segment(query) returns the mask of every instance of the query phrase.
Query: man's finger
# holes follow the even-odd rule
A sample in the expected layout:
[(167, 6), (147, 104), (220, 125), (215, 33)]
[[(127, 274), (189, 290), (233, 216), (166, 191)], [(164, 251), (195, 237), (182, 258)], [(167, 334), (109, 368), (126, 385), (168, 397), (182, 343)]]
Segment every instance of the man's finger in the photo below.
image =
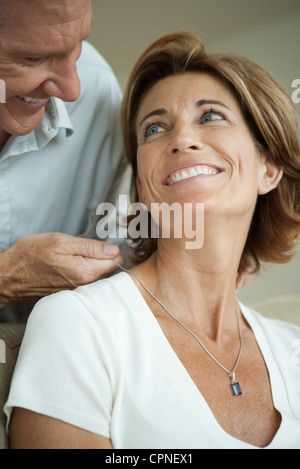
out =
[(90, 283), (106, 277), (110, 275), (119, 268), (119, 265), (122, 265), (124, 261), (122, 256), (120, 255), (113, 259), (100, 259), (86, 258), (86, 262), (84, 266), (80, 269), (79, 277), (75, 279), (78, 285)]
[(93, 259), (111, 259), (115, 258), (120, 254), (120, 250), (119, 246), (114, 244), (90, 239), (82, 238), (77, 238), (74, 242), (72, 249), (73, 251), (73, 255), (81, 256)]

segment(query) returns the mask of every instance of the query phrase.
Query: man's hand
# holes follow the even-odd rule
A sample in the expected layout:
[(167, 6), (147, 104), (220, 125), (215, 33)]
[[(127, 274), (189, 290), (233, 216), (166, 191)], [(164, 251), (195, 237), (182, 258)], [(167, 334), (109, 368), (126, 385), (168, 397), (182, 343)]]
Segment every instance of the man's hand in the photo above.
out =
[(20, 239), (6, 251), (0, 254), (0, 308), (15, 300), (35, 300), (61, 290), (73, 289), (80, 285), (84, 285), (105, 277), (118, 268), (113, 259), (122, 265), (123, 261), (118, 246), (95, 240), (75, 237), (60, 233), (48, 233), (26, 236)]

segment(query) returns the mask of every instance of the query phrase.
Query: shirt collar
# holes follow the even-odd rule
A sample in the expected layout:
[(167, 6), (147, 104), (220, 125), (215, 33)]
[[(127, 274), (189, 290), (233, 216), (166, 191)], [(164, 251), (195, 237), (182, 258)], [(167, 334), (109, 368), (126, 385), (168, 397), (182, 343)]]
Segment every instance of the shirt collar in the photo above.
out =
[(66, 133), (66, 138), (73, 134), (74, 130), (64, 102), (57, 98), (52, 97), (46, 105), (44, 118), (42, 122), (35, 130), (28, 134), (23, 136), (13, 136), (10, 138), (0, 154), (1, 160), (13, 155), (18, 155), (24, 153), (41, 149), (47, 145), (58, 133), (61, 128), (65, 129)]
[(55, 107), (56, 111), (57, 122), (58, 128), (65, 128), (66, 130), (66, 135), (67, 137), (73, 134), (74, 130), (68, 113), (66, 107), (65, 103), (61, 100), (57, 98), (52, 98), (52, 102), (54, 107)]

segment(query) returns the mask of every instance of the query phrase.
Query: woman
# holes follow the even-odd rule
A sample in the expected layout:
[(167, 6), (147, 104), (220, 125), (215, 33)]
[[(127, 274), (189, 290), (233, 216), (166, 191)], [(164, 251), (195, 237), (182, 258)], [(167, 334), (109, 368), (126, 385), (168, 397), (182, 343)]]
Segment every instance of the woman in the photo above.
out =
[(204, 243), (201, 249), (186, 249), (186, 237), (172, 236), (137, 240), (135, 248), (137, 265), (130, 271), (70, 292), (64, 292), (41, 300), (31, 315), (5, 411), (9, 417), (14, 407), (10, 426), (12, 447), (183, 448), (300, 448), (300, 402), (299, 395), (300, 367), (291, 360), (293, 340), (300, 338), (300, 329), (290, 324), (264, 318), (236, 301), (236, 281), (239, 271), (258, 271), (260, 261), (284, 263), (291, 259), (300, 229), (300, 159), (295, 115), (289, 98), (278, 84), (262, 69), (248, 60), (231, 56), (206, 54), (200, 41), (189, 34), (179, 33), (159, 39), (143, 54), (134, 68), (125, 94), (122, 115), (126, 151), (134, 173), (133, 194), (151, 210), (151, 204), (193, 204), (192, 217), (195, 222), (197, 203), (204, 204)]

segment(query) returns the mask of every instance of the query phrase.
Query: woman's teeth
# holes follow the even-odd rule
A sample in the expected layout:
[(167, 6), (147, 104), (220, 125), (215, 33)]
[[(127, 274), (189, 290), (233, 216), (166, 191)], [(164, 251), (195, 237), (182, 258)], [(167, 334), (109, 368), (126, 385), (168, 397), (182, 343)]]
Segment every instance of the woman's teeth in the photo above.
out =
[(30, 103), (39, 103), (45, 101), (45, 99), (37, 99), (22, 95), (17, 96), (25, 101), (25, 102)]
[(178, 181), (194, 177), (198, 175), (213, 175), (218, 173), (220, 172), (216, 169), (208, 166), (202, 165), (199, 165), (188, 168), (186, 168), (182, 170), (175, 173), (169, 178), (168, 185), (171, 185)]

